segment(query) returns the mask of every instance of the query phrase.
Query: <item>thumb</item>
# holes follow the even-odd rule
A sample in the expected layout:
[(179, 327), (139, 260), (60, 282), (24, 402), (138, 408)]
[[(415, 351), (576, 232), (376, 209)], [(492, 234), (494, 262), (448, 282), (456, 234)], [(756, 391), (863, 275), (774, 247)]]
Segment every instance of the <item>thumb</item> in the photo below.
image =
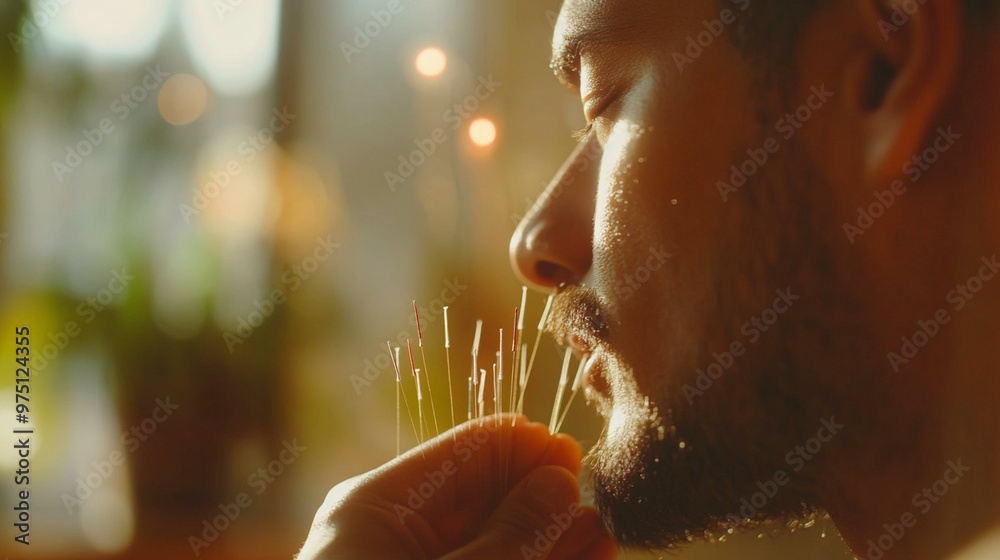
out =
[(556, 544), (581, 507), (578, 503), (579, 489), (576, 477), (566, 468), (551, 465), (537, 468), (530, 473), (507, 495), (488, 520), (478, 536), (469, 544), (444, 557), (443, 560), (479, 559), (484, 560), (520, 558), (547, 559)]

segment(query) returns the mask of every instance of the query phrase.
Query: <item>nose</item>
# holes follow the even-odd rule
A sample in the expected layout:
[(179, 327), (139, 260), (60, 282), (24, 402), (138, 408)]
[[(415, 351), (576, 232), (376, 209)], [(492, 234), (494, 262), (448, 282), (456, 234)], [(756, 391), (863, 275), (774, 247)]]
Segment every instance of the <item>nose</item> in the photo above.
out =
[(563, 284), (581, 284), (592, 266), (592, 244), (597, 181), (601, 151), (599, 143), (592, 137), (575, 149), (515, 230), (510, 243), (510, 259), (515, 272), (525, 284), (542, 291), (549, 291)]

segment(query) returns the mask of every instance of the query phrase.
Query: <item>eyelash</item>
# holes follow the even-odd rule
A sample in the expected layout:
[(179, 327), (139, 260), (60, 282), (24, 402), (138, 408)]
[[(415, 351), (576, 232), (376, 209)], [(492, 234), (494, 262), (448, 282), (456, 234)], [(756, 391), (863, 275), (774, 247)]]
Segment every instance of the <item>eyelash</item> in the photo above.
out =
[(589, 122), (585, 127), (581, 129), (571, 133), (571, 137), (580, 142), (582, 142), (586, 140), (592, 130), (593, 130), (594, 124), (593, 122)]

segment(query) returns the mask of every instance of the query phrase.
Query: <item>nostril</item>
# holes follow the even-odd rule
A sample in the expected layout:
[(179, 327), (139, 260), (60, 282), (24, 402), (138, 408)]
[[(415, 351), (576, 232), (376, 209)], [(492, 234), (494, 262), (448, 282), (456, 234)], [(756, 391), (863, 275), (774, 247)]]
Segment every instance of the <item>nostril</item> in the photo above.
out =
[(557, 285), (566, 282), (573, 282), (572, 272), (566, 268), (550, 261), (544, 260), (539, 260), (535, 266), (535, 271), (539, 279), (548, 285)]

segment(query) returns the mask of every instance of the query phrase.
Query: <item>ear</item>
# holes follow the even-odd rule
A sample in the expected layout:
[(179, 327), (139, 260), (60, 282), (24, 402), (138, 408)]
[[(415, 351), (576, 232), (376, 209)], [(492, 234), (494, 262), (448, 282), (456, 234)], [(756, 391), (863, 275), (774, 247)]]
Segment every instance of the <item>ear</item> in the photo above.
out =
[(905, 163), (922, 150), (955, 84), (963, 39), (963, 0), (854, 0), (859, 9), (866, 46), (859, 51), (859, 58), (851, 65), (846, 85), (861, 119), (864, 165), (863, 176), (867, 184), (885, 185), (898, 177)]

